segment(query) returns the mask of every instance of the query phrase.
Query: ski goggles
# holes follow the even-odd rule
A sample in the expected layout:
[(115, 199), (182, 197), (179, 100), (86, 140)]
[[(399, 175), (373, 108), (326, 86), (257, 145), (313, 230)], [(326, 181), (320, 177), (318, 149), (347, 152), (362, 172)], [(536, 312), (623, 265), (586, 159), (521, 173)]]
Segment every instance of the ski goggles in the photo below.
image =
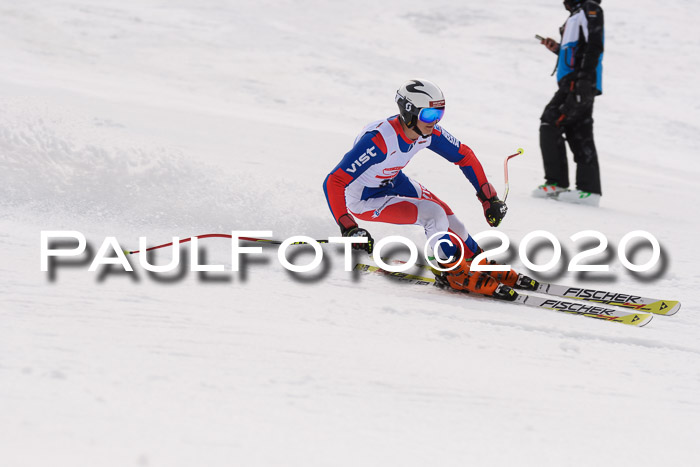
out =
[(437, 122), (441, 120), (444, 114), (445, 110), (444, 108), (424, 108), (420, 110), (418, 117), (420, 121), (428, 124)]

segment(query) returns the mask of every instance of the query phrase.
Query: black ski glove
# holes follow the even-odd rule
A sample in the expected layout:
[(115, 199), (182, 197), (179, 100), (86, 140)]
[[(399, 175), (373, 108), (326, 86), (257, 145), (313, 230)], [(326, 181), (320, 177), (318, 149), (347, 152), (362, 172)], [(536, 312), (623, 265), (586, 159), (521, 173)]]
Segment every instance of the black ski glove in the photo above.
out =
[(352, 245), (352, 248), (356, 250), (363, 250), (370, 254), (371, 254), (373, 250), (374, 240), (367, 230), (358, 227), (358, 226), (352, 217), (348, 214), (344, 214), (337, 220), (343, 237), (368, 237), (368, 243), (356, 243)]
[(499, 199), (492, 184), (486, 182), (477, 194), (478, 199), (481, 201), (483, 207), (486, 220), (490, 226), (497, 227), (505, 216), (507, 212), (507, 207), (505, 203)]

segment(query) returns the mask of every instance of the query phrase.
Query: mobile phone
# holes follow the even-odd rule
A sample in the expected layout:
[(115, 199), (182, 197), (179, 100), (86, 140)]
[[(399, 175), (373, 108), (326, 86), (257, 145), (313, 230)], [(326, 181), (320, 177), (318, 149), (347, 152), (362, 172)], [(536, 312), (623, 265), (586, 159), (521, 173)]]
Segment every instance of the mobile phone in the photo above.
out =
[(535, 37), (537, 40), (544, 41), (545, 39), (545, 38), (541, 36), (536, 34)]

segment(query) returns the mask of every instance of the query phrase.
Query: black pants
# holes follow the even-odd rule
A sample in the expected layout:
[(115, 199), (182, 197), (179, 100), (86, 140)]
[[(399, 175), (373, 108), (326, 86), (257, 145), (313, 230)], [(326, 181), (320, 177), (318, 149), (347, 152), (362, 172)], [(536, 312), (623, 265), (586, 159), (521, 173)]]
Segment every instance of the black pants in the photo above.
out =
[(569, 85), (562, 85), (545, 108), (541, 117), (540, 134), (540, 143), (543, 159), (546, 183), (553, 184), (563, 188), (569, 188), (568, 166), (565, 142), (565, 137), (577, 165), (576, 176), (576, 187), (580, 190), (598, 194), (602, 194), (597, 153), (593, 136), (593, 98), (589, 104), (576, 109), (574, 119), (567, 116), (562, 116), (562, 108), (569, 92)]

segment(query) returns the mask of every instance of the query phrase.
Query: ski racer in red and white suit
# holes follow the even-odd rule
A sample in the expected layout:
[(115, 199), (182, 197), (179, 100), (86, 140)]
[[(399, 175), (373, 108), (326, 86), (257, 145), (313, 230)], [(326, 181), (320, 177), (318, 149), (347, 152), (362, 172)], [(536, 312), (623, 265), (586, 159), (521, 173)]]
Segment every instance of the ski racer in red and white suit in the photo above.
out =
[[(405, 175), (402, 170), (419, 151), (427, 148), (460, 167), (477, 192), (489, 184), (483, 169), (474, 152), (436, 123), (427, 137), (409, 138), (398, 115), (367, 125), (356, 139), (354, 146), (331, 172), (324, 182), (324, 189), (331, 212), (341, 227), (352, 227), (354, 223), (350, 214), (361, 220), (400, 224), (414, 224), (423, 226), (432, 248), (441, 238), (450, 238), (446, 235), (432, 237), (439, 232), (452, 232), (461, 239), (465, 247), (465, 257), (470, 258), (477, 254), (479, 247), (469, 234), (463, 223), (456, 217), (451, 208), (418, 182)], [(456, 251), (454, 247), (448, 248), (444, 242), (440, 245), (445, 259), (452, 257)], [(488, 186), (489, 193), (494, 188)]]
[(403, 84), (396, 93), (396, 100), (400, 113), (387, 119), (374, 122), (366, 126), (356, 139), (353, 147), (327, 177), (324, 183), (324, 189), (330, 209), (344, 236), (367, 237), (368, 242), (353, 247), (372, 253), (373, 241), (367, 230), (359, 228), (354, 217), (362, 220), (399, 224), (415, 224), (423, 227), (432, 249), (439, 244), (437, 253), (446, 269), (436, 274), (436, 285), (483, 294), (506, 300), (514, 300), (517, 296), (511, 287), (532, 288), (537, 285), (535, 281), (512, 270), (488, 273), (471, 272), (472, 261), (481, 250), (462, 223), (445, 203), (419, 183), (405, 175), (402, 170), (419, 151), (428, 148), (459, 167), (473, 186), (482, 205), (487, 222), (492, 226), (498, 226), (507, 212), (506, 204), (499, 199), (494, 188), (488, 181), (481, 165), (473, 151), (437, 124), (445, 113), (445, 100), (442, 91), (434, 83), (423, 80), (412, 80)]

